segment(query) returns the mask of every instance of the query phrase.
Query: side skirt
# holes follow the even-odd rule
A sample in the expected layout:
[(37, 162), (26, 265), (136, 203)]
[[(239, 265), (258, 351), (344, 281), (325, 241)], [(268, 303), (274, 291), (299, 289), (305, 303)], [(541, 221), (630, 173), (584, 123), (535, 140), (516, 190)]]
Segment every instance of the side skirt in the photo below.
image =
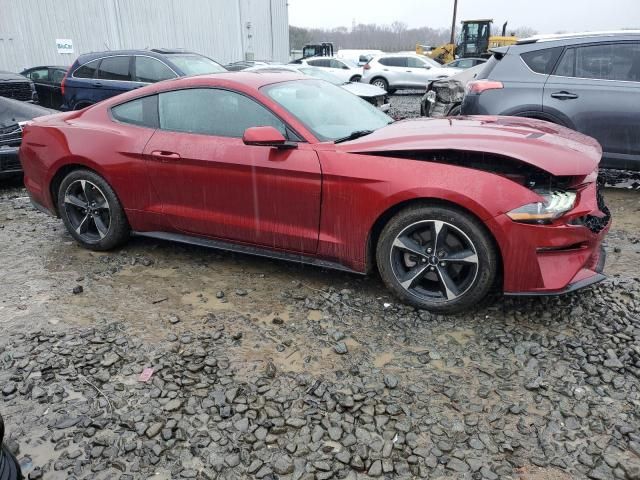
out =
[(338, 263), (320, 259), (306, 255), (274, 250), (255, 246), (250, 246), (223, 241), (176, 233), (160, 232), (132, 232), (132, 235), (170, 241), (239, 253), (311, 265), (317, 267), (331, 269), (361, 275), (365, 274)]

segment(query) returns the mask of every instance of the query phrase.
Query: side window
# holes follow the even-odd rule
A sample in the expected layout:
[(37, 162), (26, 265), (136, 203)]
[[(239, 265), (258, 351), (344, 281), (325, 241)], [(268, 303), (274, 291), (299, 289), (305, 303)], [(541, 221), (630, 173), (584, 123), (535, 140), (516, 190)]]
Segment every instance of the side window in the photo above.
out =
[(308, 64), (313, 66), (320, 67), (329, 66), (322, 63), (325, 61), (321, 59), (316, 59), (314, 60), (310, 60), (307, 62)]
[(348, 69), (348, 67), (346, 65), (339, 61), (334, 59), (331, 59), (330, 62), (330, 67), (338, 69)]
[(419, 59), (414, 57), (409, 57), (405, 60), (407, 60), (407, 66), (413, 68), (424, 68), (426, 67), (426, 63)]
[(42, 69), (34, 70), (28, 74), (28, 76), (31, 80), (36, 81), (48, 81), (49, 79), (49, 73), (47, 68)]
[(557, 47), (532, 51), (521, 54), (521, 57), (528, 67), (534, 72), (542, 74), (550, 74), (553, 70), (558, 58), (562, 51), (562, 47)]
[(50, 72), (51, 78), (52, 83), (59, 85), (62, 81), (66, 73), (66, 71), (65, 70), (55, 69), (57, 70), (53, 70)]
[(405, 57), (386, 57), (379, 60), (379, 61), (382, 65), (396, 67), (405, 67), (408, 65), (407, 62), (407, 58)]
[(568, 48), (564, 53), (554, 73), (555, 76), (574, 77), (575, 66), (576, 48)]
[(576, 48), (575, 69), (575, 76), (579, 78), (585, 78), (607, 80), (632, 81), (640, 81), (640, 43), (609, 43), (611, 44), (593, 45)]
[(78, 78), (94, 78), (96, 71), (98, 66), (99, 60), (94, 60), (76, 69), (73, 74), (73, 77)]
[(102, 59), (99, 67), (98, 78), (100, 79), (107, 80), (130, 81), (131, 77), (129, 70), (130, 58), (129, 56), (116, 56), (112, 57), (106, 57)]
[(241, 94), (225, 90), (200, 88), (180, 90), (161, 93), (159, 97), (159, 108), (160, 128), (165, 130), (210, 135), (241, 138), (247, 128), (257, 126), (272, 126), (276, 128), (286, 137), (286, 127), (280, 120), (263, 106)]
[(166, 65), (160, 61), (154, 58), (143, 56), (135, 56), (135, 81), (148, 83), (152, 83), (177, 77), (175, 73)]
[(116, 106), (111, 109), (112, 116), (117, 120), (121, 122), (130, 124), (152, 128), (158, 128), (157, 95), (154, 95), (133, 100)]

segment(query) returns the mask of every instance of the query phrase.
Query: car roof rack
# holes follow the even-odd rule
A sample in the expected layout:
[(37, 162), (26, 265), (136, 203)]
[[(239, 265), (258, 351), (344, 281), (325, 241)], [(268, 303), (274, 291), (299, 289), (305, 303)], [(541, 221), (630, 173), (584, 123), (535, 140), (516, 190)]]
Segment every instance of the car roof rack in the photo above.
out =
[(174, 49), (166, 48), (153, 48), (155, 49), (150, 49), (151, 52), (153, 52), (161, 54), (166, 54), (185, 53), (190, 53), (186, 50), (181, 48), (172, 48)]
[(631, 30), (594, 31), (592, 32), (579, 32), (573, 33), (553, 34), (537, 35), (519, 40), (515, 43), (519, 45), (550, 41), (567, 39), (571, 39), (595, 37), (618, 36), (631, 35), (635, 36), (640, 34), (640, 30), (635, 29)]

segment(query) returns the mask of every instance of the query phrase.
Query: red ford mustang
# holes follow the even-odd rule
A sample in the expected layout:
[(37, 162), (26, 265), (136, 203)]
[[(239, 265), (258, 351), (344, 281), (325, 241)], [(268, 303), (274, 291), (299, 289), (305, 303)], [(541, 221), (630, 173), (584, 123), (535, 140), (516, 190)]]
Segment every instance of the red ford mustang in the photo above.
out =
[(61, 218), (72, 236), (84, 247), (103, 251), (119, 246), (134, 234), (280, 258), (362, 273), (377, 269), (387, 286), (405, 302), (437, 312), (453, 312), (472, 307), (496, 285), (507, 294), (559, 294), (603, 280), (601, 242), (610, 224), (609, 213), (597, 190), (597, 169), (602, 150), (593, 139), (545, 122), (513, 117), (476, 117), (395, 121), (349, 92), (325, 82), (289, 73), (235, 73), (168, 80), (124, 94), (79, 111), (42, 117), (25, 127), (21, 150), (26, 185), (35, 205)]

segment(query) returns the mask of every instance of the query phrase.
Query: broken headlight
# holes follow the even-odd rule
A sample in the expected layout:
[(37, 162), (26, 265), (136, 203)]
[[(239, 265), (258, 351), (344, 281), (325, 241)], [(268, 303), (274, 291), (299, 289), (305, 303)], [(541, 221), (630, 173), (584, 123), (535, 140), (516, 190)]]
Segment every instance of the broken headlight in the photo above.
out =
[(514, 221), (529, 223), (546, 223), (559, 217), (574, 207), (576, 199), (576, 193), (571, 191), (535, 191), (543, 198), (543, 202), (537, 202), (525, 205), (515, 209), (506, 214)]

